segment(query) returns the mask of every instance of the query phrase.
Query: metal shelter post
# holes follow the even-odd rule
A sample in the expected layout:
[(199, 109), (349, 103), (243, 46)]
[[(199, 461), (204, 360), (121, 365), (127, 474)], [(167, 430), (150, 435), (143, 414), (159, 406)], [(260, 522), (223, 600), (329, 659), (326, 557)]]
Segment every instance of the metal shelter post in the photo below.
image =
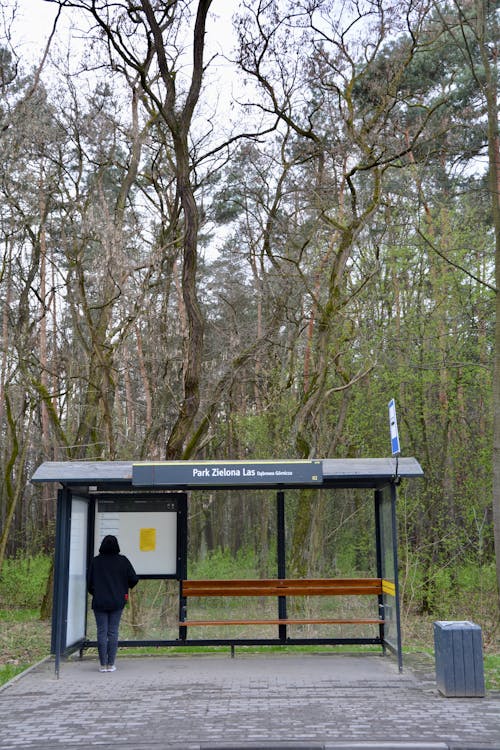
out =
[[(286, 578), (286, 550), (285, 537), (286, 533), (285, 526), (285, 494), (282, 490), (277, 493), (277, 566), (278, 578), (282, 579)], [(287, 615), (286, 597), (280, 596), (278, 599), (278, 613), (279, 619), (286, 619)], [(282, 641), (286, 639), (286, 625), (279, 625), (279, 637)]]
[[(378, 578), (383, 578), (383, 573), (382, 545), (381, 532), (380, 506), (382, 501), (382, 495), (381, 491), (377, 489), (374, 494), (374, 507), (375, 529), (376, 557), (376, 570)], [(384, 607), (384, 597), (382, 593), (378, 598), (379, 614), (382, 619), (385, 620)], [(384, 637), (384, 624), (379, 625), (379, 633), (382, 643), (383, 652), (385, 655), (386, 647)]]
[(52, 651), (55, 656), (55, 669), (56, 675), (59, 679), (61, 654), (63, 653), (66, 643), (68, 584), (69, 548), (70, 540), (70, 491), (65, 488), (58, 491), (57, 502), (56, 543), (54, 565), (53, 604), (52, 621)]
[[(187, 495), (179, 495), (177, 509), (177, 577), (179, 581), (179, 623), (185, 619), (187, 602), (185, 597), (182, 594), (182, 581), (187, 579), (188, 575), (187, 564), (188, 532), (187, 517), (188, 519)], [(186, 639), (187, 633), (186, 627), (179, 625), (179, 638), (181, 641)]]
[(390, 484), (391, 502), (391, 514), (392, 536), (395, 592), (396, 620), (397, 644), (397, 648), (398, 668), (401, 673), (403, 669), (400, 612), (399, 581), (398, 572), (398, 542), (397, 527), (396, 508), (397, 488), (394, 482)]
[(397, 490), (395, 482), (391, 482), (382, 488), (376, 491), (375, 522), (379, 548), (377, 552), (377, 572), (382, 579), (382, 604), (385, 623), (383, 627), (383, 645), (397, 656), (399, 672), (403, 670), (402, 655), (398, 570), (396, 503)]

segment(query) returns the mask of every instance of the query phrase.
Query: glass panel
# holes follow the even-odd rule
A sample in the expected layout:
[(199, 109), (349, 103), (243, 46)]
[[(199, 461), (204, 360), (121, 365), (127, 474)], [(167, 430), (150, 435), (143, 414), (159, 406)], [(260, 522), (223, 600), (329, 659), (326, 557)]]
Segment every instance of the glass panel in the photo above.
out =
[(86, 500), (73, 497), (71, 507), (71, 519), (70, 542), (68, 598), (66, 645), (68, 648), (85, 637), (86, 605), (86, 568), (88, 504)]
[(395, 568), (394, 545), (392, 515), (391, 487), (387, 486), (381, 491), (380, 512), (381, 556), (382, 578), (384, 582), (384, 590), (383, 594), (385, 626), (384, 631), (385, 640), (396, 652), (398, 649), (397, 616), (395, 590)]

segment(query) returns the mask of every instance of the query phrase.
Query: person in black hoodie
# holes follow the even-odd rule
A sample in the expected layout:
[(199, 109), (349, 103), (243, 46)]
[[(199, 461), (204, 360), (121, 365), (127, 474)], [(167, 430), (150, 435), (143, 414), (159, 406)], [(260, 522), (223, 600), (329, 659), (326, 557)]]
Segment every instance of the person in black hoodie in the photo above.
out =
[(133, 588), (139, 580), (133, 567), (128, 558), (120, 554), (120, 548), (116, 536), (108, 535), (103, 538), (99, 550), (99, 555), (94, 557), (90, 565), (88, 576), (88, 591), (92, 596), (92, 607), (95, 617), (97, 629), (97, 640), (100, 665), (99, 672), (112, 672), (116, 670), (115, 661), (118, 645), (119, 625), (124, 606), (127, 602), (129, 589)]

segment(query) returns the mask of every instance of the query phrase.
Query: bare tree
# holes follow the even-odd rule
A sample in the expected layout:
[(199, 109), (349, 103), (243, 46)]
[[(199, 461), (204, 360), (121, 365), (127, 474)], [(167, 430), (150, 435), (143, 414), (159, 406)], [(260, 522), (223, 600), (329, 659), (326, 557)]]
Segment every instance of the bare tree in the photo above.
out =
[[(308, 239), (318, 247), (315, 278), (321, 278), (321, 288), (313, 282), (310, 291), (312, 301), (303, 395), (295, 420), (296, 446), (299, 455), (310, 456), (315, 450), (309, 428), (314, 428), (328, 395), (349, 388), (371, 369), (369, 361), (350, 373), (342, 363), (342, 352), (348, 344), (347, 331), (342, 324), (342, 314), (357, 286), (348, 283), (358, 239), (363, 230), (374, 218), (384, 201), (383, 179), (392, 166), (400, 167), (415, 144), (430, 141), (432, 117), (443, 100), (424, 105), (416, 98), (405, 97), (404, 78), (413, 60), (428, 40), (422, 42), (423, 26), (428, 6), (424, 3), (404, 5), (389, 11), (369, 1), (353, 7), (339, 19), (332, 17), (328, 3), (318, 2), (285, 8), (285, 4), (247, 4), (247, 14), (240, 24), (242, 69), (257, 81), (263, 98), (253, 106), (273, 112), (296, 134), (299, 144), (315, 168), (315, 177), (307, 184), (310, 192), (309, 210), (316, 215), (315, 234)], [(389, 56), (388, 28), (393, 35), (400, 33), (404, 40)], [(332, 365), (338, 381), (332, 382)], [(366, 284), (366, 279), (358, 279), (358, 285)]]
[(183, 375), (184, 391), (177, 417), (168, 437), (165, 452), (167, 458), (178, 458), (182, 456), (186, 438), (198, 412), (200, 397), (199, 393), (204, 331), (204, 322), (198, 301), (196, 280), (197, 270), (197, 248), (200, 219), (193, 188), (190, 159), (189, 136), (195, 109), (200, 97), (204, 68), (205, 27), (211, 0), (199, 0), (196, 9), (191, 44), (192, 54), (190, 79), (185, 91), (180, 90), (179, 81), (182, 77), (179, 68), (181, 53), (179, 37), (181, 33), (180, 24), (191, 13), (191, 3), (178, 1), (159, 6), (146, 0), (133, 4), (129, 2), (58, 1), (59, 5), (83, 10), (90, 14), (107, 43), (112, 61), (122, 69), (125, 75), (138, 74), (146, 106), (152, 114), (160, 118), (168, 130), (172, 142), (176, 183), (177, 229), (183, 250), (182, 267), (182, 295), (187, 321)]

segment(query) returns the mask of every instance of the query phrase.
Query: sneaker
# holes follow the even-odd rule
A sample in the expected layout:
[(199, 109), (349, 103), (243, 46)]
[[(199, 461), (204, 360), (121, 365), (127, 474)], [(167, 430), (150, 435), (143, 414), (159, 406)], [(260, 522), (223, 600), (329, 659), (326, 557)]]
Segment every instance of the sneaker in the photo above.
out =
[(101, 665), (100, 667), (99, 665), (99, 672), (107, 672), (108, 670), (109, 669), (105, 666)]
[(116, 666), (114, 665), (108, 665), (107, 670), (108, 672), (112, 672), (116, 671)]

